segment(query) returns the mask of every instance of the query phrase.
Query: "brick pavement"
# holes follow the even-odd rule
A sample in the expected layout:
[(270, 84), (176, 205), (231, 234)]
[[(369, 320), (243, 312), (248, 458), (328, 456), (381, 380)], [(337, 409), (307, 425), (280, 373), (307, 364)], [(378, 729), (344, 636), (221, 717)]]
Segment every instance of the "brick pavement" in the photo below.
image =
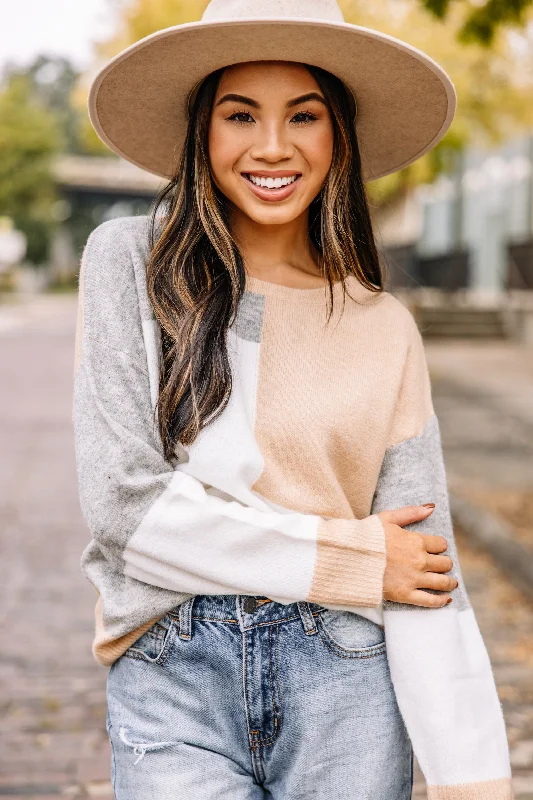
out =
[[(0, 651), (0, 797), (47, 799), (97, 797), (110, 800), (108, 743), (105, 731), (105, 670), (93, 661), (90, 649), (93, 627), (94, 592), (79, 572), (79, 558), (88, 536), (78, 507), (70, 417), (75, 309), (74, 297), (40, 297), (21, 306), (0, 307), (0, 431), (5, 456), (0, 462), (0, 557), (6, 566), (0, 610), (0, 631), (3, 636)], [(530, 647), (532, 610), (485, 555), (474, 552), (461, 538), (460, 549), (465, 576), (493, 662), (512, 744), (517, 800), (533, 800), (533, 658)], [(447, 414), (450, 422), (463, 401), (448, 396)], [(418, 781), (414, 797), (424, 797), (423, 785)]]

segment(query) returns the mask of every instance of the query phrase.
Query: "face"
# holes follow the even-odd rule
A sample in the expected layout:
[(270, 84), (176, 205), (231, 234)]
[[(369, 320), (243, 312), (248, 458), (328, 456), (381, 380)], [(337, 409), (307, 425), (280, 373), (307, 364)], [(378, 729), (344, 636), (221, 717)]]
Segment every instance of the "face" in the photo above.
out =
[(226, 68), (221, 78), (214, 101), (209, 129), (209, 156), (216, 185), (230, 201), (236, 214), (240, 212), (261, 225), (289, 223), (305, 212), (322, 187), (331, 163), (333, 146), (333, 126), (325, 98), (317, 83), (305, 66), (288, 62), (265, 62), (239, 64)]

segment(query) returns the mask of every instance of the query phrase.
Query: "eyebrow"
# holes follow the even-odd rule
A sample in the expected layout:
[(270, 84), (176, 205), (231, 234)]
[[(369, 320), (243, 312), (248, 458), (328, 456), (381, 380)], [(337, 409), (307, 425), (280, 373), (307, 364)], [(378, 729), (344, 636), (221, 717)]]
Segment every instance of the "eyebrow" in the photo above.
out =
[[(222, 96), (217, 102), (215, 108), (225, 102), (230, 102), (230, 101), (243, 103), (251, 106), (254, 108), (260, 108), (260, 104), (251, 98), (241, 95), (233, 93), (229, 93)], [(316, 100), (327, 106), (327, 104), (324, 97), (316, 92), (310, 92), (288, 101), (285, 107), (290, 108), (302, 103), (312, 100)]]

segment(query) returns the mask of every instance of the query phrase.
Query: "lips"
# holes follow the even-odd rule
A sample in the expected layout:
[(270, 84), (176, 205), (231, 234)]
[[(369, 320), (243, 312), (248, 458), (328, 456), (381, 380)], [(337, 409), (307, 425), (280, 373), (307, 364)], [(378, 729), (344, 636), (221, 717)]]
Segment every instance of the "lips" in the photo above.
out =
[(269, 201), (276, 200), (282, 200), (291, 195), (301, 178), (301, 173), (297, 173), (288, 171), (273, 171), (266, 173), (253, 172), (241, 174), (251, 191), (260, 199)]

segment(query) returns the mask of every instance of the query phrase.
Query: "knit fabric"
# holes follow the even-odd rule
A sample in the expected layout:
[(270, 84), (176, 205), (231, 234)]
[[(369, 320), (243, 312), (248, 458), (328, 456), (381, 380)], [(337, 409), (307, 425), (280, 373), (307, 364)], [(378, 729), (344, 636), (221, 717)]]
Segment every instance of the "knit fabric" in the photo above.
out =
[[(90, 235), (82, 256), (76, 341), (73, 415), (80, 504), (92, 537), (82, 556), (82, 570), (97, 592), (94, 655), (101, 664), (110, 665), (164, 613), (196, 594), (254, 594), (285, 603), (304, 600), (360, 614), (384, 626), (389, 665), (398, 702), (433, 800), (512, 799), (506, 732), (489, 659), (465, 589), (455, 549), (438, 420), (434, 410), (422, 339), (411, 312), (387, 291), (376, 296), (350, 275), (344, 308), (340, 282), (334, 285), (334, 313), (328, 323), (325, 289), (294, 289), (246, 276), (246, 289), (226, 338), (233, 382), (229, 403), (217, 420), (204, 427), (192, 446), (177, 445), (174, 463), (165, 459), (155, 417), (161, 355), (160, 332), (147, 295), (148, 217), (131, 217), (103, 223)], [(432, 515), (405, 528), (446, 537), (458, 586), (446, 608), (432, 609), (384, 601), (385, 537), (379, 511), (435, 501)]]

